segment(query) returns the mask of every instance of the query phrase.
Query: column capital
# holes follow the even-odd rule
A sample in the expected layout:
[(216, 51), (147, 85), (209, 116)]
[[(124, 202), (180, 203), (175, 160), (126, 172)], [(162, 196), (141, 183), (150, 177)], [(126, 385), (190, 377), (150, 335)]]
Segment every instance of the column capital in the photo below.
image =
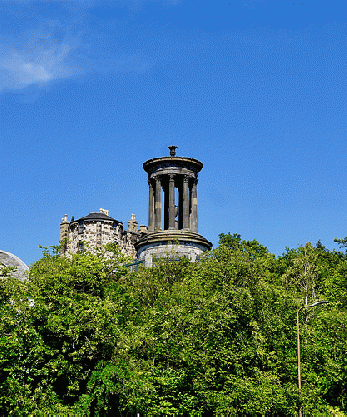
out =
[(184, 182), (188, 182), (190, 177), (188, 175), (184, 174), (183, 176), (183, 180)]

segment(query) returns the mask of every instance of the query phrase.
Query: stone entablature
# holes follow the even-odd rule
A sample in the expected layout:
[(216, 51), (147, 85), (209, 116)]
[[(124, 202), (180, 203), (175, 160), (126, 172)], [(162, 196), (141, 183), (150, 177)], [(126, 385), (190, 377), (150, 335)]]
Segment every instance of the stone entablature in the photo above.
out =
[(143, 165), (144, 170), (150, 174), (148, 175), (155, 174), (152, 176), (163, 175), (176, 174), (189, 175), (190, 177), (197, 178), (198, 172), (203, 168), (203, 164), (199, 161), (193, 158), (182, 158), (173, 156), (171, 157), (154, 158), (145, 162)]
[[(77, 253), (83, 249), (83, 245), (87, 244), (92, 251), (95, 248), (102, 247), (109, 243), (117, 243), (121, 252), (133, 259), (137, 258), (137, 252), (135, 248), (135, 244), (140, 237), (140, 233), (137, 229), (137, 223), (134, 214), (128, 223), (130, 231), (123, 230), (123, 223), (116, 220), (108, 215), (108, 211), (101, 209), (99, 212), (93, 212), (88, 215), (77, 220), (73, 219), (69, 222), (66, 214), (60, 224), (60, 243), (62, 243), (61, 254), (64, 255)], [(143, 234), (145, 230), (144, 226), (140, 226)]]

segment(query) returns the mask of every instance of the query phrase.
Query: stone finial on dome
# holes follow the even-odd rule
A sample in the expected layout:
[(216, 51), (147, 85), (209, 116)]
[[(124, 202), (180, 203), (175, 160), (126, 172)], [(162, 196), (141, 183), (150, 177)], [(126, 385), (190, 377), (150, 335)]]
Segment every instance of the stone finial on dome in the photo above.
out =
[(100, 207), (99, 212), (105, 214), (107, 216), (109, 216), (109, 210), (108, 210), (101, 208)]
[(170, 156), (172, 157), (176, 156), (176, 152), (177, 146), (172, 145), (167, 147), (170, 149)]

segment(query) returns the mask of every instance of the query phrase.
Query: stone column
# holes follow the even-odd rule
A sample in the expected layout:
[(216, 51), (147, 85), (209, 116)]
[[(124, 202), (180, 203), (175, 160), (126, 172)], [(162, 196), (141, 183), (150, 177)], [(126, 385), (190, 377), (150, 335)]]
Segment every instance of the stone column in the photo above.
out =
[(154, 194), (153, 185), (151, 181), (149, 179), (148, 183), (149, 187), (149, 200), (148, 219), (148, 230), (150, 231), (154, 231)]
[(164, 207), (163, 218), (164, 222), (162, 230), (167, 230), (169, 227), (169, 188), (168, 181), (163, 181), (163, 177), (162, 180), (162, 190), (164, 194)]
[(177, 189), (178, 187), (178, 211), (177, 226), (178, 230), (184, 229), (183, 228), (183, 184), (180, 177), (180, 179)]
[(161, 182), (159, 177), (156, 177), (155, 182), (155, 230), (161, 230)]
[(175, 194), (174, 179), (174, 175), (170, 174), (169, 177), (169, 185), (168, 189), (169, 195), (169, 203), (168, 210), (169, 220), (168, 229), (173, 230), (171, 229), (175, 229), (175, 214), (176, 216), (175, 209)]
[(189, 179), (188, 176), (185, 175), (183, 178), (183, 225), (183, 229), (189, 229), (189, 200), (188, 183)]
[(190, 231), (198, 233), (198, 222), (197, 203), (197, 180), (194, 180), (192, 187), (191, 194), (191, 206), (190, 225)]

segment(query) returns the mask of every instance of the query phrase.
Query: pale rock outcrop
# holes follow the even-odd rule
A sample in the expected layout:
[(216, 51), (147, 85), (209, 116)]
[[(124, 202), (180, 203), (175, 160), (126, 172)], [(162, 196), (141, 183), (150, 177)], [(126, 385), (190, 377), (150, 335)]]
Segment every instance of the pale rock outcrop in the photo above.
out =
[(27, 277), (29, 269), (27, 265), (19, 258), (11, 253), (0, 250), (0, 268), (1, 266), (10, 267), (15, 267), (16, 269), (12, 272), (11, 273), (12, 276), (17, 278), (22, 281), (23, 281), (28, 278)]

